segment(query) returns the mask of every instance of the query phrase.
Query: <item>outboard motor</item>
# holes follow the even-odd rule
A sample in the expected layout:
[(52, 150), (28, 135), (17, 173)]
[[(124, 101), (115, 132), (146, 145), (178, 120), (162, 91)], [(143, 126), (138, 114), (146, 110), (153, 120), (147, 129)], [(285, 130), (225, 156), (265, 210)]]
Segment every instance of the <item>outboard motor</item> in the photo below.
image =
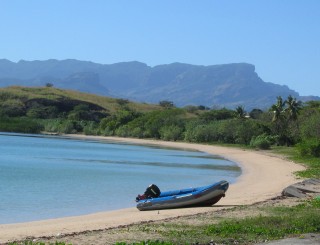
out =
[(144, 195), (148, 198), (154, 198), (159, 196), (161, 192), (160, 191), (159, 187), (154, 184), (151, 184), (146, 190), (144, 193)]
[(137, 202), (144, 199), (155, 198), (160, 196), (161, 192), (159, 188), (159, 187), (154, 184), (151, 184), (146, 190), (143, 195), (138, 195), (136, 198), (136, 202)]

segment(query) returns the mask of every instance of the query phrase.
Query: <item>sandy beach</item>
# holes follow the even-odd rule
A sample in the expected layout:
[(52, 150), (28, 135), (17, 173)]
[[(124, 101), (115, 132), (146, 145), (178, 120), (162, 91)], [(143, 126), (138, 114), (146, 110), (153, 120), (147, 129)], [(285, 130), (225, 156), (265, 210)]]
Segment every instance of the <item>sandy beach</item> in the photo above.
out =
[(138, 144), (150, 144), (154, 145), (203, 151), (212, 154), (219, 155), (238, 164), (242, 169), (242, 174), (236, 183), (232, 184), (227, 192), (226, 197), (221, 200), (216, 206), (203, 208), (190, 208), (170, 210), (152, 211), (143, 212), (139, 211), (134, 207), (134, 202), (132, 208), (103, 212), (80, 216), (13, 224), (4, 225), (0, 225), (0, 244), (10, 241), (21, 240), (28, 238), (51, 236), (58, 236), (62, 234), (68, 234), (91, 230), (99, 230), (152, 220), (159, 220), (186, 215), (201, 213), (224, 208), (235, 205), (247, 205), (266, 200), (279, 195), (284, 188), (291, 184), (297, 182), (293, 174), (296, 171), (303, 170), (302, 166), (278, 157), (265, 154), (259, 151), (244, 150), (237, 148), (214, 146), (209, 145), (159, 141), (109, 137), (75, 135), (71, 135), (67, 137), (82, 139), (108, 140)]

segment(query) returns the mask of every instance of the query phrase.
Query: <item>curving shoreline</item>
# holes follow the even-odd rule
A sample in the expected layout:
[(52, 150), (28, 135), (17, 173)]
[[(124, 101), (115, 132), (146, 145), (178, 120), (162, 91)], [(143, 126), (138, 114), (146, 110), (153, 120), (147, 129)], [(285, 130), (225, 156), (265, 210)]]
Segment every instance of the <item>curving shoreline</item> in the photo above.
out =
[(67, 135), (67, 137), (82, 139), (108, 140), (138, 144), (147, 144), (203, 151), (211, 154), (220, 155), (227, 159), (238, 163), (242, 169), (242, 174), (236, 183), (231, 184), (226, 196), (216, 206), (203, 208), (190, 208), (170, 210), (152, 211), (142, 212), (134, 208), (123, 209), (114, 211), (103, 212), (86, 215), (23, 223), (0, 225), (0, 243), (16, 240), (22, 240), (28, 237), (56, 236), (59, 234), (76, 233), (91, 230), (99, 230), (152, 220), (158, 220), (222, 209), (230, 205), (247, 205), (266, 200), (279, 195), (285, 187), (296, 182), (293, 172), (304, 169), (302, 166), (280, 158), (266, 155), (259, 152), (226, 147), (197, 144), (138, 139), (96, 136), (72, 135)]

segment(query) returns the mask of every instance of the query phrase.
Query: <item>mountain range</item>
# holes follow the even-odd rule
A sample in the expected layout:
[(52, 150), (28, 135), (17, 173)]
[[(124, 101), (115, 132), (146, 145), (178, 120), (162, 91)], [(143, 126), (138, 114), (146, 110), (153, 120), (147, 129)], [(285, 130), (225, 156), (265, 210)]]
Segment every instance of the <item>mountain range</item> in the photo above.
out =
[(17, 85), (22, 86), (44, 86), (49, 83), (58, 88), (69, 89), (101, 95), (148, 103), (158, 103), (165, 100), (173, 102), (176, 106), (197, 105), (203, 105), (209, 107), (221, 107), (234, 108), (241, 105), (247, 110), (255, 108), (266, 109), (276, 102), (276, 97), (281, 96), (286, 99), (289, 94), (301, 101), (314, 100), (320, 100), (320, 97), (312, 96), (304, 97), (287, 86), (264, 82), (255, 71), (255, 65), (243, 63), (204, 66), (179, 63), (160, 65), (152, 67), (138, 61), (117, 63), (108, 65), (70, 59), (66, 60), (26, 61), (12, 62), (5, 59), (0, 59), (0, 87)]

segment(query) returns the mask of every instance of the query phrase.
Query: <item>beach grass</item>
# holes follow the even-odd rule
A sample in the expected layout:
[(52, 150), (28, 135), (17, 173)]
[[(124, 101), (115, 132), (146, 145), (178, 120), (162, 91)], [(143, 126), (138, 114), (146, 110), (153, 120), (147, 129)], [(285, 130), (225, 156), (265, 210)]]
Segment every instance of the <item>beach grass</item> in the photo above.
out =
[[(120, 245), (147, 245), (200, 244), (255, 244), (290, 237), (298, 237), (303, 239), (305, 233), (320, 233), (320, 198), (316, 198), (303, 201), (299, 201), (292, 206), (267, 204), (258, 206), (239, 206), (223, 211), (220, 216), (205, 214), (198, 215), (197, 217), (181, 218), (168, 221), (158, 221), (132, 225), (122, 228), (118, 228), (107, 235), (105, 239), (113, 233), (121, 234), (129, 238), (133, 238), (125, 241), (117, 241), (112, 244)], [(61, 237), (61, 242), (52, 243), (36, 242), (32, 242), (10, 243), (9, 245), (68, 245), (72, 243), (65, 243)], [(108, 240), (99, 240), (96, 244), (111, 244)]]
[(298, 151), (296, 147), (282, 147), (278, 146), (272, 148), (272, 152), (279, 154), (286, 157), (287, 159), (300, 164), (306, 167), (306, 169), (295, 173), (298, 177), (305, 178), (316, 178), (320, 179), (320, 158), (308, 155), (306, 156), (302, 156)]
[(231, 238), (244, 244), (250, 243), (261, 242), (269, 240), (277, 240), (292, 235), (300, 235), (306, 233), (320, 232), (320, 203), (318, 200), (314, 200), (292, 207), (279, 207), (269, 208), (270, 215), (261, 215), (254, 217), (248, 217), (241, 220), (234, 220), (224, 221), (221, 223), (208, 226), (205, 231), (206, 233), (215, 237), (223, 242), (227, 242)]
[[(291, 207), (282, 206), (278, 207), (268, 206), (260, 208), (260, 214), (255, 216), (250, 216), (242, 218), (223, 218), (217, 222), (216, 220), (212, 220), (212, 223), (204, 223), (190, 224), (174, 222), (158, 222), (154, 224), (143, 225), (139, 225), (132, 230), (135, 231), (150, 234), (150, 238), (156, 234), (162, 237), (164, 244), (210, 244), (210, 242), (221, 244), (251, 244), (280, 239), (292, 236), (301, 236), (306, 233), (320, 233), (320, 200), (315, 199), (304, 202), (295, 206)], [(240, 211), (245, 212), (248, 207), (235, 208), (235, 210), (243, 209)], [(144, 244), (142, 243), (116, 243), (121, 245), (130, 244)]]

